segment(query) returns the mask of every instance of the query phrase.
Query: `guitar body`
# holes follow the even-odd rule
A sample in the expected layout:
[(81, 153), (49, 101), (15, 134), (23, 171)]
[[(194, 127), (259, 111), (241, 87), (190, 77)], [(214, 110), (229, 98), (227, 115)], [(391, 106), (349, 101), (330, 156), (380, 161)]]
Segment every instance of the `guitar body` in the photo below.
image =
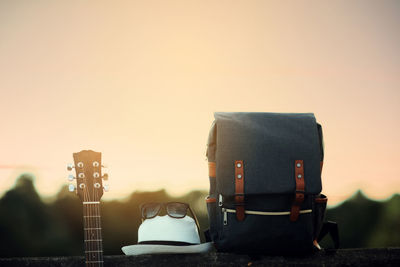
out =
[(84, 239), (85, 249), (85, 261), (87, 267), (103, 267), (103, 252), (101, 226), (100, 207), (100, 200), (103, 194), (103, 178), (107, 178), (109, 175), (102, 175), (101, 153), (90, 150), (84, 150), (77, 153), (73, 153), (74, 163), (74, 167), (69, 167), (68, 169), (75, 168), (76, 176), (76, 192), (82, 202), (83, 208)]

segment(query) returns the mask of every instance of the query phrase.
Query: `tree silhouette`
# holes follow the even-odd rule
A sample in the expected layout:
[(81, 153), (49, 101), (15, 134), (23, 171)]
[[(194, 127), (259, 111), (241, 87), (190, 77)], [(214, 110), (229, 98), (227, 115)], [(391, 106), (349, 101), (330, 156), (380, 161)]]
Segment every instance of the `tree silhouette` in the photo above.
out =
[[(82, 205), (77, 196), (69, 192), (66, 186), (62, 187), (52, 202), (43, 202), (41, 198), (35, 189), (33, 176), (29, 174), (23, 174), (17, 180), (14, 187), (7, 191), (0, 200), (0, 257), (35, 256), (56, 256), (83, 255), (84, 251), (83, 240)], [(338, 222), (342, 247), (373, 247), (400, 246), (400, 196), (396, 195), (384, 202), (370, 200), (360, 191), (339, 206), (327, 210), (327, 219)], [(172, 197), (164, 190), (152, 192), (134, 192), (124, 200), (102, 201), (101, 210), (103, 234), (103, 246), (105, 255), (121, 254), (121, 246), (135, 244), (137, 240), (137, 231), (141, 221), (139, 209), (139, 204), (147, 202), (158, 202), (177, 201), (189, 203), (196, 213), (203, 230), (209, 227), (204, 199), (208, 192), (202, 191), (193, 191), (183, 196), (177, 197)], [(324, 241), (322, 244), (327, 246), (328, 242)]]
[(33, 186), (33, 177), (28, 174), (23, 174), (18, 179), (14, 188), (10, 190), (4, 195), (0, 201), (0, 233), (1, 237), (0, 252), (2, 256), (28, 256), (40, 254), (40, 252), (43, 248), (43, 242), (47, 235), (46, 230), (50, 227), (51, 221), (47, 210)]

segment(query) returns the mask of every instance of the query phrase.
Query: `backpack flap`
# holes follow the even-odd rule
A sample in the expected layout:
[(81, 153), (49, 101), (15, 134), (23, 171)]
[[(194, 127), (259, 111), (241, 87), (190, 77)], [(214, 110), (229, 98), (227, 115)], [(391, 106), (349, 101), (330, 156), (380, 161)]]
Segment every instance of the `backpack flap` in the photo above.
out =
[[(216, 162), (216, 191), (225, 196), (235, 196), (236, 191), (235, 184), (235, 175), (238, 171), (234, 162), (240, 161), (243, 165), (243, 192), (245, 196), (252, 195), (279, 194), (293, 194), (296, 190), (296, 176), (303, 175), (304, 189), (304, 194), (319, 194), (322, 190), (320, 165), (322, 154), (317, 123), (313, 114), (251, 113), (228, 113), (216, 112), (215, 117), (215, 123), (211, 140), (209, 144), (208, 159)], [(303, 173), (299, 173), (296, 167), (301, 160)]]

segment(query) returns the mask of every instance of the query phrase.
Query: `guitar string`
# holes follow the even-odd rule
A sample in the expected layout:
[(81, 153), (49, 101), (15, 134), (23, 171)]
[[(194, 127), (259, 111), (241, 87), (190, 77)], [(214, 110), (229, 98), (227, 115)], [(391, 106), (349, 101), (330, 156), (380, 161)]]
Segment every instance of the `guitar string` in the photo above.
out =
[[(101, 187), (100, 187), (96, 189), (95, 188), (94, 186), (93, 189), (95, 191), (96, 199), (95, 197), (96, 201), (98, 198), (99, 203), (95, 205), (96, 216), (98, 216), (99, 217), (94, 217), (95, 219), (97, 229), (99, 233), (98, 240), (100, 239), (99, 237), (101, 236), (102, 238), (101, 230), (100, 209), (100, 199), (98, 194), (101, 189)], [(103, 266), (103, 254), (102, 241), (96, 241), (96, 242), (98, 246), (97, 250), (101, 252), (97, 252), (98, 260), (101, 261), (100, 266)], [(101, 165), (100, 162), (98, 168), (100, 169), (98, 173), (99, 173), (99, 179), (101, 179), (101, 174), (100, 176), (101, 170)]]
[[(100, 266), (103, 266), (102, 247), (102, 241), (99, 241), (101, 236), (101, 230), (100, 211), (99, 209), (100, 203), (99, 195), (98, 195), (100, 187), (96, 189), (93, 185), (93, 195), (95, 195), (95, 200), (99, 200), (99, 203), (94, 205), (94, 209), (93, 211), (96, 217), (92, 217), (95, 219), (95, 224), (97, 236), (96, 246), (96, 256)], [(94, 180), (94, 185), (97, 181)], [(99, 178), (100, 176), (100, 172), (98, 172), (99, 174)], [(99, 166), (101, 166), (100, 164), (99, 162)]]
[[(89, 235), (87, 232), (88, 232), (88, 228), (90, 228), (89, 223), (89, 221), (85, 221), (87, 217), (83, 217), (84, 223), (84, 236), (85, 256), (85, 265), (88, 267), (90, 266), (88, 255), (87, 251), (90, 250), (89, 245), (90, 247), (89, 242), (87, 242)], [(84, 202), (88, 202), (88, 196), (86, 179), (84, 179), (83, 182), (84, 187), (82, 188), (83, 192), (83, 196)], [(87, 205), (83, 203), (83, 212), (84, 216), (88, 216), (89, 211), (88, 210), (86, 206)], [(80, 188), (80, 185), (77, 186)]]
[[(90, 204), (90, 206), (92, 210), (92, 215), (93, 217), (88, 217), (93, 219), (90, 221), (94, 221), (94, 225), (95, 231), (94, 231), (96, 234), (94, 238), (96, 241), (93, 242), (93, 247), (92, 251), (96, 251), (97, 252), (92, 252), (94, 257), (93, 258), (98, 262), (97, 266), (102, 266), (100, 259), (101, 256), (99, 250), (100, 250), (99, 243), (100, 243), (99, 239), (101, 235), (101, 231), (100, 226), (98, 221), (98, 217), (94, 217), (95, 216), (99, 216), (98, 212), (97, 214), (97, 208), (98, 210), (99, 203), (93, 203), (95, 204)], [(92, 169), (92, 180), (93, 178), (92, 195), (94, 197), (93, 201), (99, 201), (100, 203), (100, 199), (98, 199), (98, 191), (94, 186), (96, 182), (94, 176), (93, 177), (94, 171), (94, 169)], [(92, 165), (93, 167), (93, 163), (92, 161)]]
[[(89, 253), (91, 256), (91, 261), (95, 260), (98, 261), (98, 253), (92, 251), (97, 251), (96, 246), (97, 248), (97, 241), (95, 241), (93, 242), (89, 242), (93, 244), (92, 245), (91, 252)], [(96, 223), (97, 222), (92, 220), (96, 217), (89, 217), (91, 222), (93, 225), (93, 233), (96, 233), (92, 236), (93, 238), (93, 240), (97, 240), (98, 238), (98, 231)], [(92, 173), (91, 171), (92, 177), (91, 176), (92, 182), (92, 191), (91, 195), (93, 199), (91, 201), (95, 202), (97, 198), (95, 197), (94, 190), (94, 184), (95, 182), (93, 174), (94, 173), (94, 169), (92, 167)], [(93, 204), (89, 204), (91, 212), (91, 216), (94, 216), (95, 212), (95, 208), (96, 204), (94, 202)], [(98, 267), (100, 265), (98, 264), (97, 264)], [(92, 264), (94, 265), (96, 266), (96, 264)]]
[[(92, 238), (92, 240), (97, 240), (98, 238), (98, 231), (95, 219), (95, 209), (96, 203), (92, 203), (94, 204), (89, 204), (90, 210), (90, 216), (92, 217), (88, 217), (90, 221), (93, 233)], [(98, 263), (97, 264), (93, 262), (92, 265), (95, 266), (99, 266), (98, 259), (98, 253), (93, 251), (97, 251), (97, 241), (91, 241), (91, 247), (89, 255), (91, 256), (89, 261), (95, 261)], [(95, 202), (96, 198), (94, 194), (94, 186), (93, 167), (92, 169), (92, 175), (91, 180), (92, 178), (91, 191), (92, 189), (91, 195), (92, 197), (91, 202)]]
[[(101, 192), (99, 191), (102, 190), (103, 190), (102, 183), (102, 170), (101, 160), (100, 160), (98, 168), (99, 168), (99, 176), (100, 186), (97, 192)], [(104, 263), (103, 254), (103, 244), (101, 240), (99, 244), (100, 245), (101, 255), (100, 253), (101, 262), (102, 267)], [(99, 216), (98, 219), (99, 227), (102, 228), (101, 223), (100, 206), (100, 202), (98, 206), (97, 205), (98, 215)], [(102, 235), (102, 229), (100, 229), (101, 237)], [(99, 198), (99, 203), (100, 201), (100, 196)], [(104, 191), (100, 191), (102, 192)]]

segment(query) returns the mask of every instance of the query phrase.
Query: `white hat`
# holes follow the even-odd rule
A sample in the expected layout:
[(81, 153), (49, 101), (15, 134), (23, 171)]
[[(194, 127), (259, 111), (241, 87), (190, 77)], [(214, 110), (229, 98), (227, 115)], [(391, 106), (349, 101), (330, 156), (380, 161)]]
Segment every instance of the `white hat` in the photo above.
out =
[(203, 253), (207, 252), (213, 247), (211, 242), (200, 244), (200, 240), (197, 226), (193, 218), (186, 216), (182, 218), (173, 218), (167, 215), (163, 216), (157, 216), (153, 218), (145, 220), (140, 226), (138, 232), (138, 245), (122, 246), (122, 251), (127, 255), (158, 254), (172, 254), (179, 253), (177, 254), (190, 253)]

